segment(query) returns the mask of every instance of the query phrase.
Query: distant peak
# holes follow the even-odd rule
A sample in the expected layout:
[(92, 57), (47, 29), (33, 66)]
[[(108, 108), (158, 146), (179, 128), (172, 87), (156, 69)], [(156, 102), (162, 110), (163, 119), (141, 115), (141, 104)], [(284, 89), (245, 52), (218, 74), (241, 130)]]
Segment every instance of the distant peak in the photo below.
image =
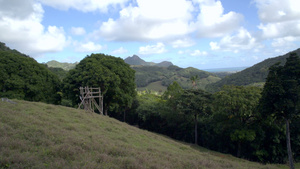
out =
[(130, 57), (130, 56), (125, 59), (124, 58), (125, 63), (126, 63), (130, 65), (135, 65), (150, 66), (168, 67), (174, 64), (172, 64), (172, 63), (168, 61), (164, 61), (159, 63), (147, 62), (142, 59), (138, 56), (137, 55), (133, 55), (133, 56)]

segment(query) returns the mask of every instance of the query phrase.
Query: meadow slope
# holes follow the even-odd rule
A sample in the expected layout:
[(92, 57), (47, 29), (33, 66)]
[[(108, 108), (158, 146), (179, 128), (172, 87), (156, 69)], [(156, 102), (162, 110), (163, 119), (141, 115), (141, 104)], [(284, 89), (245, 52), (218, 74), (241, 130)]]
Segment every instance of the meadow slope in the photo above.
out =
[(136, 128), (108, 117), (92, 113), (88, 113), (82, 110), (34, 102), (14, 100), (17, 104), (6, 102), (0, 100), (0, 168), (142, 168), (226, 168), (240, 168), (238, 169), (259, 168), (266, 169), (287, 168), (287, 166), (279, 165), (264, 165), (236, 158), (232, 156), (211, 151), (200, 147), (179, 142), (171, 139), (167, 137)]

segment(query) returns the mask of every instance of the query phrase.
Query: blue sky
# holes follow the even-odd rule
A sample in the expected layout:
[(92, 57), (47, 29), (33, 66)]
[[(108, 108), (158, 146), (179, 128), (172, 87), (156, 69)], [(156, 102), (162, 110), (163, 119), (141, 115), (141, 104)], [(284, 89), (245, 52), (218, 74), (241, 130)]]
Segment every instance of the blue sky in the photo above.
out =
[(0, 0), (0, 41), (5, 43), (11, 48), (16, 49), (34, 58), (39, 62), (46, 62), (52, 60), (71, 63), (82, 60), (86, 56), (92, 53), (103, 53), (123, 58), (136, 54), (145, 60), (154, 62), (169, 61), (181, 67), (194, 67), (202, 69), (251, 66), (268, 58), (285, 54), (300, 47), (300, 17), (300, 0), (177, 0), (51, 0)]

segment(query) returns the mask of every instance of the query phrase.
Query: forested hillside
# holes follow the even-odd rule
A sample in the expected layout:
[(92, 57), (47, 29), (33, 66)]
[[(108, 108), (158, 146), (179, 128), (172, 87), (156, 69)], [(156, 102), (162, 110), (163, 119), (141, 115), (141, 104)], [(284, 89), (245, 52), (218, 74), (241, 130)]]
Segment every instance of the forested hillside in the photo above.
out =
[(67, 63), (65, 62), (63, 63), (53, 60), (51, 61), (50, 61), (46, 63), (48, 66), (48, 67), (55, 68), (62, 68), (64, 70), (68, 71), (74, 68), (75, 68), (75, 67), (78, 63), (79, 62), (71, 63)]
[(188, 68), (181, 68), (173, 65), (173, 66), (166, 67), (148, 66), (134, 66), (132, 67), (136, 72), (135, 76), (137, 87), (145, 87), (154, 82), (161, 82), (161, 85), (166, 87), (168, 86), (175, 81), (177, 81), (181, 87), (185, 89), (190, 88), (192, 87), (192, 83), (190, 79), (193, 76), (199, 76), (198, 87), (204, 89), (206, 85), (213, 83), (222, 79), (213, 74), (208, 72), (199, 70), (195, 68), (190, 67)]
[[(135, 79), (136, 85), (139, 90), (143, 90), (147, 89), (157, 91), (165, 91), (166, 87), (172, 83), (172, 82), (177, 81), (182, 88), (186, 89), (192, 87), (192, 83), (189, 79), (193, 76), (199, 76), (198, 83), (198, 87), (205, 90), (206, 85), (214, 83), (222, 79), (218, 75), (190, 67), (188, 68), (181, 68), (172, 64), (171, 62), (162, 62), (157, 64), (150, 62), (146, 62), (138, 57), (139, 56), (134, 55), (134, 56), (128, 58), (124, 60), (126, 63), (131, 64), (131, 68), (136, 71), (135, 75)], [(77, 63), (71, 64), (73, 63), (62, 63), (55, 61), (51, 61), (46, 63), (51, 71), (55, 73), (62, 79), (64, 78), (68, 69), (74, 68)], [(65, 70), (57, 69), (55, 68), (61, 68)]]
[(22, 99), (32, 101), (42, 101), (42, 102), (59, 104), (61, 99), (60, 87), (61, 83), (58, 77), (53, 73), (47, 69), (45, 65), (40, 64), (32, 58), (21, 53), (15, 50), (12, 50), (6, 47), (4, 43), (1, 43), (0, 46), (0, 97), (4, 97)]
[[(272, 58), (267, 59), (262, 62), (259, 63), (240, 72), (231, 75), (226, 77), (219, 81), (206, 87), (206, 91), (207, 90), (212, 92), (219, 91), (223, 85), (239, 85), (237, 86), (255, 85), (255, 83), (261, 83), (265, 82), (269, 71), (269, 67), (273, 65), (278, 62), (280, 62), (282, 66), (286, 62), (286, 58), (290, 55), (291, 52), (288, 53), (284, 55)], [(300, 55), (300, 49), (296, 49), (298, 50), (292, 51)]]

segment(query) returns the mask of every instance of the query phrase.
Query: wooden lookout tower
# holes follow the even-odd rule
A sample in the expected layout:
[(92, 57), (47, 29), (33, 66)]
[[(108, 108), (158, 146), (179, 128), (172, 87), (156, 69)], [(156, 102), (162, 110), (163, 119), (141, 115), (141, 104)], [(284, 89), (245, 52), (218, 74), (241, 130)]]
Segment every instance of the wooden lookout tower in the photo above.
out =
[(83, 108), (87, 111), (94, 112), (95, 108), (99, 111), (99, 113), (103, 115), (103, 95), (102, 97), (100, 88), (86, 87), (80, 87), (80, 98), (81, 102), (79, 105), (78, 110), (83, 104)]

